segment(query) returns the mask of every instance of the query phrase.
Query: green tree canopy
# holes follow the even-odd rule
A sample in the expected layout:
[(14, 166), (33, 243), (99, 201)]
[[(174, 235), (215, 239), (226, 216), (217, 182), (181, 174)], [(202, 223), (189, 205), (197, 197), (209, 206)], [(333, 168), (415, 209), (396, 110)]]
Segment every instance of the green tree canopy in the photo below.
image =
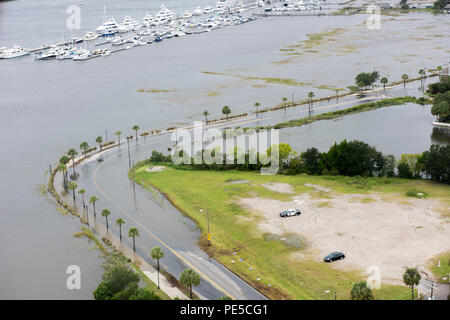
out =
[(197, 286), (199, 285), (201, 280), (200, 275), (193, 270), (191, 269), (186, 269), (182, 271), (182, 272), (179, 280), (181, 284), (187, 287), (189, 287), (190, 293), (190, 298), (192, 298), (192, 286)]
[(373, 294), (371, 289), (367, 287), (367, 283), (365, 281), (361, 282), (358, 282), (353, 285), (351, 292), (351, 299), (354, 300), (373, 300), (374, 298)]
[(411, 286), (412, 292), (412, 300), (414, 300), (414, 286), (419, 284), (421, 277), (416, 268), (407, 268), (407, 269), (403, 275), (403, 281), (407, 286)]

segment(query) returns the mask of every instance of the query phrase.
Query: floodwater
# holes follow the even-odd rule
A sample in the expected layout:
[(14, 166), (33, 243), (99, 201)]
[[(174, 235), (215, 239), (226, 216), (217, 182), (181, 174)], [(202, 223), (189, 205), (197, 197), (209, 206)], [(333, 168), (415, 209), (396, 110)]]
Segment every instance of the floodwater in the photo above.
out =
[[(393, 80), (399, 80), (403, 72), (415, 77), (419, 68), (429, 69), (447, 63), (450, 51), (449, 34), (449, 16), (435, 16), (425, 13), (414, 13), (395, 17), (383, 16), (381, 30), (369, 30), (363, 25), (367, 16), (333, 17), (269, 18), (198, 35), (186, 36), (80, 63), (69, 61), (35, 61), (30, 57), (0, 61), (0, 139), (3, 149), (0, 159), (1, 196), (0, 257), (0, 298), (23, 298), (90, 299), (103, 271), (101, 267), (102, 260), (87, 240), (73, 238), (73, 233), (79, 231), (80, 225), (77, 220), (61, 215), (39, 190), (46, 181), (44, 172), (65, 152), (85, 140), (94, 145), (95, 137), (119, 130), (132, 135), (131, 127), (136, 123), (143, 129), (167, 128), (175, 123), (186, 123), (201, 119), (203, 110), (209, 110), (212, 118), (219, 116), (222, 105), (230, 105), (233, 113), (251, 111), (256, 100), (264, 107), (281, 102), (281, 97), (304, 99), (307, 92), (313, 90), (317, 97), (335, 94), (333, 87), (344, 88), (352, 83), (356, 73), (376, 69)], [(386, 153), (397, 153), (404, 147), (405, 139), (378, 138), (376, 132), (384, 113), (388, 113), (397, 129), (389, 131), (394, 137), (411, 129), (413, 122), (395, 121), (395, 117), (411, 116), (410, 121), (432, 121), (426, 107), (404, 106), (357, 115), (337, 121), (316, 123), (308, 127), (287, 129), (282, 135), (296, 150), (308, 145), (294, 142), (307, 139), (294, 137), (303, 133), (320, 148), (327, 148), (333, 137), (359, 137)], [(36, 47), (43, 43), (69, 37), (70, 33), (65, 29), (66, 9), (73, 1), (13, 1), (0, 4), (0, 46), (20, 45), (26, 47)], [(106, 1), (107, 15), (120, 20), (126, 15), (141, 17), (148, 11), (153, 14), (159, 9), (160, 1)], [(82, 29), (77, 36), (96, 28), (102, 21), (104, 1), (93, 0), (82, 6)], [(291, 60), (282, 49), (308, 39), (307, 35), (330, 30), (324, 40), (294, 50), (303, 50)], [(412, 137), (420, 142), (414, 150), (407, 149), (406, 153), (421, 152), (432, 142), (430, 125), (418, 125)], [(82, 273), (82, 290), (66, 290), (66, 267), (73, 264), (80, 265)], [(216, 1), (168, 0), (165, 5), (180, 12)], [(141, 93), (137, 89), (169, 90), (169, 92)], [(316, 127), (330, 134), (309, 134)], [(287, 85), (284, 79), (294, 79), (299, 85)], [(410, 107), (415, 110), (411, 114), (401, 111)], [(374, 124), (369, 134), (367, 129), (373, 118)]]

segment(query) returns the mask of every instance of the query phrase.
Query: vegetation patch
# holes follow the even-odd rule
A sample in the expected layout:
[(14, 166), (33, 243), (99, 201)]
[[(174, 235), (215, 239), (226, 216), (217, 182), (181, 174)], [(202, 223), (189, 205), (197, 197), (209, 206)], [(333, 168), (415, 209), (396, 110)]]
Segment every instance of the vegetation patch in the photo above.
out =
[[(288, 201), (290, 196), (268, 190), (261, 186), (268, 183), (284, 183), (291, 184), (296, 192), (307, 192), (312, 190), (303, 184), (309, 183), (322, 186), (334, 192), (340, 192), (361, 194), (360, 184), (364, 186), (364, 190), (369, 190), (402, 196), (417, 182), (419, 190), (425, 190), (431, 195), (445, 198), (449, 196), (449, 190), (445, 186), (427, 181), (422, 181), (393, 178), (366, 178), (331, 176), (286, 175), (264, 176), (256, 172), (234, 171), (223, 171), (183, 170), (177, 169), (166, 163), (167, 170), (156, 173), (147, 173), (144, 166), (136, 168), (136, 182), (147, 188), (156, 187), (179, 209), (194, 220), (205, 235), (208, 222), (205, 214), (199, 211), (207, 209), (210, 213), (209, 221), (212, 232), (212, 245), (208, 248), (206, 236), (199, 238), (199, 245), (216, 259), (270, 298), (281, 299), (323, 299), (323, 293), (331, 287), (339, 287), (338, 299), (349, 299), (351, 286), (356, 282), (366, 278), (359, 271), (337, 270), (330, 265), (308, 258), (294, 260), (295, 253), (302, 252), (305, 244), (304, 240), (286, 235), (261, 234), (257, 232), (254, 219), (244, 219), (252, 215), (246, 209), (235, 204), (238, 200), (252, 193), (260, 197)], [(375, 299), (408, 298), (409, 287), (383, 284), (381, 289), (374, 291)], [(230, 182), (238, 180), (252, 180), (252, 185), (244, 184), (234, 184), (230, 190)]]
[(408, 191), (407, 190), (406, 195), (409, 197), (413, 197), (418, 198), (420, 199), (429, 197), (427, 192), (415, 189), (413, 189)]
[(142, 93), (164, 93), (173, 92), (176, 90), (172, 89), (154, 89), (156, 88), (142, 89), (143, 88), (139, 89), (138, 88), (137, 92)]

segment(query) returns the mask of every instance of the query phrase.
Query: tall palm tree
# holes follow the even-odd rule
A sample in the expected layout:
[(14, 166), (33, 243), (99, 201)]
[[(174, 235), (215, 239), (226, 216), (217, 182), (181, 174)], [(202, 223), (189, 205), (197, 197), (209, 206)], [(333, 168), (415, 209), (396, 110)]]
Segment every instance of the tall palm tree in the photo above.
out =
[(421, 83), (421, 87), (423, 91), (424, 83), (424, 77), (426, 73), (424, 69), (420, 69), (418, 72), (420, 76)]
[(72, 161), (72, 165), (73, 173), (74, 176), (76, 172), (75, 171), (75, 167), (74, 160), (77, 154), (78, 154), (76, 150), (73, 148), (71, 148), (67, 153), (69, 157)]
[(135, 131), (136, 138), (136, 142), (138, 139), (138, 130), (141, 128), (137, 125), (134, 125), (132, 129)]
[(231, 110), (229, 106), (227, 105), (222, 108), (222, 112), (226, 117), (228, 120), (228, 116), (231, 112)]
[(414, 300), (414, 285), (418, 285), (421, 279), (421, 277), (416, 268), (407, 268), (407, 269), (403, 275), (403, 281), (407, 286), (411, 286), (412, 294), (412, 300)]
[(189, 287), (190, 293), (190, 297), (192, 300), (192, 286), (197, 286), (199, 285), (201, 280), (200, 275), (193, 270), (191, 269), (186, 269), (182, 271), (182, 272), (179, 280), (181, 284), (187, 287)]
[(100, 151), (102, 151), (102, 146), (103, 140), (101, 136), (98, 136), (96, 139), (96, 141), (99, 145)]
[(443, 69), (443, 67), (441, 66), (437, 66), (436, 70), (438, 71), (439, 82), (441, 79), (441, 73)]
[(284, 109), (286, 113), (287, 104), (287, 100), (289, 100), (285, 97), (282, 98), (282, 104), (284, 105)]
[(119, 227), (120, 241), (122, 241), (122, 237), (121, 228), (122, 224), (125, 224), (125, 222), (122, 218), (118, 218), (116, 221), (116, 225), (120, 226)]
[(258, 109), (261, 104), (259, 102), (255, 102), (254, 105), (256, 108), (256, 114), (258, 118)]
[(335, 90), (336, 96), (336, 103), (338, 103), (338, 96), (340, 89), (336, 88)]
[(67, 166), (65, 164), (59, 163), (57, 167), (57, 170), (61, 172), (62, 172), (63, 176), (63, 181), (65, 187), (66, 184), (66, 178)]
[(85, 159), (87, 155), (87, 151), (89, 148), (89, 144), (85, 141), (80, 144), (80, 149), (82, 150), (82, 154), (83, 152)]
[(133, 238), (133, 249), (134, 253), (136, 251), (135, 248), (135, 237), (138, 237), (139, 236), (139, 232), (138, 229), (133, 227), (129, 229), (128, 236), (131, 238)]
[(383, 90), (385, 90), (385, 87), (388, 82), (388, 78), (387, 77), (383, 77), (383, 79), (382, 77), (380, 81), (383, 85)]
[(152, 249), (150, 254), (152, 258), (157, 260), (158, 281), (158, 289), (160, 289), (159, 278), (160, 269), (160, 265), (159, 261), (164, 257), (164, 253), (161, 248), (157, 246)]
[(210, 114), (206, 109), (203, 113), (203, 114), (205, 118), (205, 122), (207, 125), (208, 121), (208, 118), (207, 118)]
[(83, 209), (85, 208), (85, 204), (84, 195), (86, 192), (86, 190), (85, 189), (81, 189), (77, 192), (82, 196)]
[(94, 217), (96, 217), (96, 207), (95, 205), (96, 203), (99, 199), (95, 196), (91, 196), (89, 200), (90, 203), (92, 203), (94, 212)]
[(314, 94), (313, 92), (309, 92), (308, 95), (308, 96), (310, 103), (311, 107), (313, 106), (313, 102)]
[(406, 82), (409, 78), (410, 77), (406, 74), (402, 74), (402, 78), (404, 86), (405, 89), (406, 83)]
[(101, 215), (105, 217), (106, 223), (107, 231), (108, 233), (109, 227), (108, 220), (108, 216), (112, 213), (107, 209), (103, 209), (101, 213)]
[(117, 131), (114, 133), (117, 137), (118, 141), (119, 148), (120, 146), (120, 137), (122, 133), (121, 131)]
[(59, 160), (59, 162), (60, 164), (65, 166), (64, 177), (63, 175), (64, 180), (64, 184), (68, 183), (67, 182), (67, 163), (71, 160), (65, 155), (63, 155)]
[(367, 283), (365, 281), (361, 281), (354, 284), (351, 291), (351, 299), (354, 300), (373, 300), (374, 298), (373, 294), (371, 289), (367, 287)]
[(75, 203), (76, 198), (75, 197), (75, 191), (78, 187), (78, 186), (75, 182), (71, 181), (69, 185), (69, 189), (72, 190), (73, 194), (73, 199)]

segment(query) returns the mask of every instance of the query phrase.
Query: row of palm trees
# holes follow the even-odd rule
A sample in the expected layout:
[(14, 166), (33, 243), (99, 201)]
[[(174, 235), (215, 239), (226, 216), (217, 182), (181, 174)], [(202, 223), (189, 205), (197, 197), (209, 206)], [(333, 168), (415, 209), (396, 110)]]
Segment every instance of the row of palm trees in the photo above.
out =
[[(78, 153), (75, 148), (71, 148), (60, 159), (57, 167), (58, 171), (62, 172), (63, 174), (64, 185), (67, 185), (68, 180), (67, 175), (67, 165), (71, 160), (72, 164), (72, 177), (76, 178), (75, 160)], [(88, 153), (91, 148), (87, 141), (82, 141), (79, 147), (81, 151), (85, 159)], [(94, 141), (99, 144), (99, 150), (102, 151), (104, 145), (103, 136), (98, 136)], [(114, 134), (117, 138), (117, 141), (119, 148), (121, 144), (120, 138), (123, 132), (117, 130)], [(135, 131), (136, 141), (138, 141), (138, 132), (141, 128), (137, 125), (134, 125), (132, 128), (133, 131)]]

